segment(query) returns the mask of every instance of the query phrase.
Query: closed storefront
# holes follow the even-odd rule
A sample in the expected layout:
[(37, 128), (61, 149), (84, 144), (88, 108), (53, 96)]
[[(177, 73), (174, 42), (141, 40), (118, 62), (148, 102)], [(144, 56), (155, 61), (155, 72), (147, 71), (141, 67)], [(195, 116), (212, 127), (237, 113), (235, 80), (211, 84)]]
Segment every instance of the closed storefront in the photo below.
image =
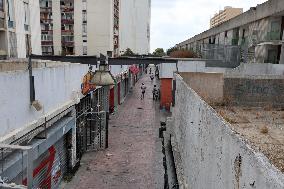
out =
[(19, 185), (27, 185), (27, 172), (31, 173), (33, 178), (32, 177), (33, 188), (38, 188), (55, 189), (59, 187), (59, 185), (67, 171), (72, 169), (74, 163), (73, 156), (76, 160), (76, 154), (71, 152), (75, 152), (76, 148), (76, 138), (73, 136), (76, 136), (75, 127), (75, 117), (69, 117), (67, 116), (60, 119), (52, 126), (45, 131), (46, 133), (41, 134), (37, 137), (33, 138), (28, 145), (33, 149), (30, 151), (32, 159), (31, 161), (32, 167), (31, 171), (27, 169), (27, 152), (18, 150), (13, 151), (9, 154), (5, 155), (4, 159), (2, 158), (1, 164), (2, 168), (1, 177), (4, 178), (7, 183), (15, 183)]

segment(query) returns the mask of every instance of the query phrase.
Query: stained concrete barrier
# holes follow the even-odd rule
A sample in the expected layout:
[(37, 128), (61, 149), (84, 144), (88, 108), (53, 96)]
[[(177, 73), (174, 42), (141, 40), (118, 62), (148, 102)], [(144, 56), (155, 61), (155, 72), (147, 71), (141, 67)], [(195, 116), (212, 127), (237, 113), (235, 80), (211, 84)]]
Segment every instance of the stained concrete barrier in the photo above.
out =
[(232, 77), (224, 78), (224, 98), (236, 105), (251, 106), (263, 106), (280, 107), (284, 107), (284, 76), (272, 76), (266, 75), (268, 76), (246, 76)]
[(269, 161), (263, 154), (255, 151), (248, 145), (247, 141), (243, 140), (239, 135), (232, 130), (226, 121), (217, 114), (215, 110), (199, 97), (186, 83), (181, 76), (176, 75), (176, 104), (173, 113), (172, 121), (167, 121), (168, 130), (172, 137), (172, 143), (174, 147), (174, 155), (178, 173), (177, 172), (180, 188), (199, 189), (233, 189), (246, 188), (269, 189), (284, 189), (284, 175), (273, 165)]
[(207, 102), (221, 103), (223, 100), (224, 77), (223, 73), (212, 73), (192, 72), (187, 72), (185, 73), (179, 73), (182, 77), (185, 82), (196, 92), (205, 99), (206, 103)]

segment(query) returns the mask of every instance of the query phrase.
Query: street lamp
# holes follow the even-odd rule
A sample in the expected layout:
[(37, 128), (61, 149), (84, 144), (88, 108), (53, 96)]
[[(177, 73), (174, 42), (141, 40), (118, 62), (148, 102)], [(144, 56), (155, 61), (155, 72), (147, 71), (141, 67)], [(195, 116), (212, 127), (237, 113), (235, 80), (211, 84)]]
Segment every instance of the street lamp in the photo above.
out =
[(95, 73), (93, 79), (92, 78), (91, 82), (98, 86), (104, 86), (115, 85), (115, 80), (109, 69), (109, 67), (107, 63), (107, 57), (101, 54), (100, 57), (99, 65), (99, 69), (95, 71)]

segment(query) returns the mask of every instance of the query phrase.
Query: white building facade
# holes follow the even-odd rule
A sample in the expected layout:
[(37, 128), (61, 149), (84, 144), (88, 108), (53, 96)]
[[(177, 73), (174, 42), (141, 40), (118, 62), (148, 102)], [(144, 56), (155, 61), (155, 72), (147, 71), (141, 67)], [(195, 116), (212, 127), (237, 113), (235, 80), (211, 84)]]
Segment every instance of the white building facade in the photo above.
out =
[(37, 54), (41, 54), (41, 50), (40, 45), (41, 41), (40, 36), (40, 21), (39, 17), (40, 13), (39, 8), (39, 4), (38, 0), (0, 0), (0, 17), (1, 21), (0, 28), (0, 54), (2, 57), (17, 58), (26, 58), (29, 53)]
[(141, 54), (148, 54), (150, 51), (150, 32), (151, 10), (151, 0), (145, 0), (141, 1), (135, 0), (125, 0), (121, 2), (120, 21), (120, 53), (122, 54), (129, 47), (134, 53)]

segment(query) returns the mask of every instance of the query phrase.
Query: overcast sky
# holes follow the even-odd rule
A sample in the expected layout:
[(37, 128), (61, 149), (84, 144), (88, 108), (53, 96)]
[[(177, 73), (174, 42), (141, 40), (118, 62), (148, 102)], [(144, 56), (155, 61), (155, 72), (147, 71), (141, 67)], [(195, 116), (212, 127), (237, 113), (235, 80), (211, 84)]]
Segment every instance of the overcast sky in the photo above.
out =
[(213, 15), (226, 6), (230, 6), (240, 8), (244, 8), (244, 11), (248, 11), (250, 7), (255, 6), (262, 3), (267, 0), (152, 0), (151, 30), (151, 53), (155, 49), (161, 47), (167, 49), (172, 46), (191, 37), (208, 29), (210, 25), (210, 19)]

